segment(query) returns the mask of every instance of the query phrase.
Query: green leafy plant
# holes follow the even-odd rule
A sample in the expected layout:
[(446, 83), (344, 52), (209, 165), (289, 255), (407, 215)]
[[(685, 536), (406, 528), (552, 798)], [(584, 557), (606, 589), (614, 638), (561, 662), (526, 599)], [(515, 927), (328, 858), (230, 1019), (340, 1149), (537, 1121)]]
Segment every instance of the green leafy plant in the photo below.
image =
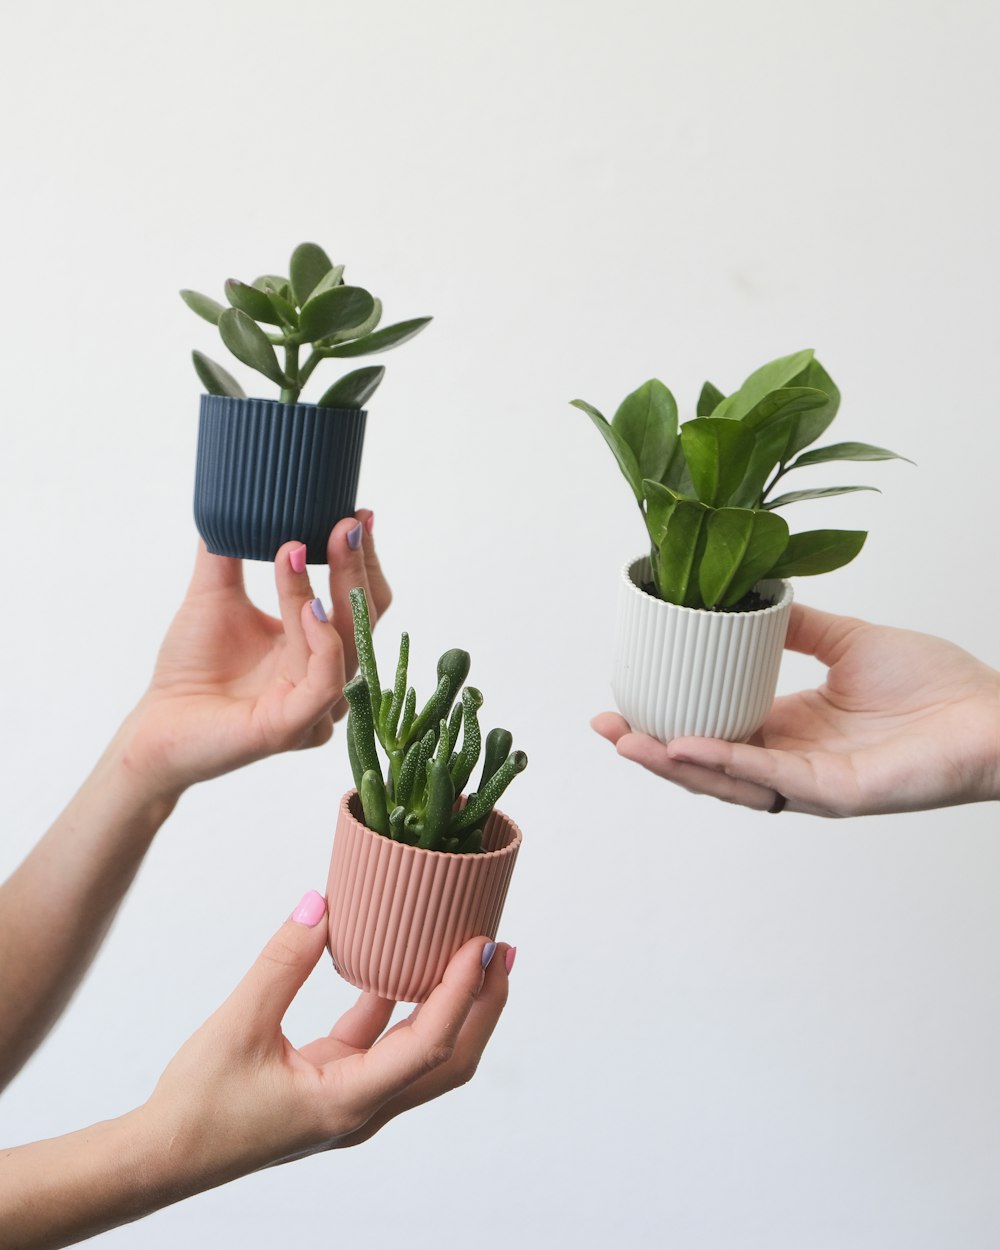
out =
[[(403, 632), (393, 688), (381, 688), (374, 652), (366, 598), (362, 588), (354, 588), (350, 595), (360, 672), (343, 689), (349, 704), (347, 739), (350, 762), (367, 827), (380, 834), (424, 849), (463, 853), (480, 852), (484, 827), (498, 800), (515, 776), (527, 766), (527, 755), (511, 749), (513, 736), (505, 729), (495, 728), (486, 736), (482, 769), (477, 786), (460, 809), (455, 805), (468, 783), (484, 745), (477, 715), (484, 701), (479, 689), (463, 687), (471, 662), (466, 650), (450, 649), (437, 662), (438, 687), (418, 714), (415, 690), (407, 685), (409, 637)], [(388, 770), (384, 778), (376, 747), (376, 738), (388, 757)]]
[(591, 418), (610, 448), (637, 501), (650, 537), (653, 579), (660, 598), (680, 606), (736, 610), (760, 580), (824, 573), (845, 565), (859, 553), (867, 536), (865, 531), (815, 530), (792, 533), (777, 509), (799, 501), (877, 488), (866, 486), (811, 487), (774, 496), (776, 485), (793, 471), (828, 462), (906, 459), (887, 449), (856, 442), (842, 442), (806, 451), (829, 427), (840, 407), (840, 391), (810, 349), (768, 363), (753, 373), (728, 397), (708, 381), (701, 390), (695, 418), (679, 426), (676, 401), (664, 383), (652, 378), (626, 397), (610, 421), (583, 399), (571, 402)]
[[(280, 402), (295, 403), (317, 365), (324, 359), (359, 357), (393, 348), (418, 334), (432, 318), (422, 317), (379, 328), (383, 304), (363, 288), (343, 284), (344, 265), (334, 265), (320, 246), (306, 242), (296, 247), (290, 259), (289, 276), (263, 275), (249, 285), (233, 278), (225, 283), (226, 306), (194, 290), (181, 290), (181, 297), (195, 313), (218, 328), (223, 343), (238, 360), (256, 370), (280, 388)], [(360, 368), (345, 375), (325, 391), (317, 403), (322, 407), (361, 409), (381, 383), (385, 370), (382, 366)], [(229, 372), (197, 350), (193, 352), (194, 368), (209, 394), (246, 398), (245, 392)]]

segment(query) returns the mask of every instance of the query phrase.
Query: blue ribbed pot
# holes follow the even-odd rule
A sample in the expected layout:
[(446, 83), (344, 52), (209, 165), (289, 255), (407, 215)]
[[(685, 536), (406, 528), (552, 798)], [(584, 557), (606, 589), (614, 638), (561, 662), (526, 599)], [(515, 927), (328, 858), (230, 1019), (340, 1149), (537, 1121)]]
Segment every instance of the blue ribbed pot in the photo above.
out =
[(202, 395), (200, 411), (194, 505), (195, 523), (210, 553), (271, 562), (282, 543), (295, 539), (307, 544), (309, 563), (325, 563), (328, 534), (337, 521), (354, 513), (366, 418), (366, 411), (322, 408), (310, 404)]

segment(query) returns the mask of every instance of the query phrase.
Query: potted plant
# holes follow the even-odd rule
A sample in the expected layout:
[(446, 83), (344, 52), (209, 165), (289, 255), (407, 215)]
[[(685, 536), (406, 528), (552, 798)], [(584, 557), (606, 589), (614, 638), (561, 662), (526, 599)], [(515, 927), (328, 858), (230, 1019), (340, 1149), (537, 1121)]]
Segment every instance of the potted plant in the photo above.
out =
[(416, 335), (431, 319), (425, 316), (380, 328), (382, 303), (363, 288), (343, 284), (343, 265), (334, 265), (320, 246), (303, 242), (292, 253), (288, 277), (267, 274), (248, 284), (232, 278), (225, 283), (226, 306), (191, 289), (180, 294), (192, 311), (217, 327), (222, 341), (235, 358), (279, 387), (278, 399), (249, 398), (231, 373), (199, 351), (193, 353), (194, 367), (207, 393), (201, 398), (195, 490), (195, 522), (211, 553), (270, 561), (283, 542), (296, 538), (306, 544), (309, 562), (325, 562), (327, 537), (336, 521), (354, 512), (368, 401), (382, 380), (384, 367), (368, 366), (348, 372), (321, 394), (316, 403), (301, 402), (300, 394), (320, 362), (330, 358), (354, 358), (389, 349)]
[[(495, 728), (486, 736), (482, 767), (474, 792), (464, 795), (484, 745), (477, 715), (484, 699), (476, 688), (461, 689), (471, 666), (467, 651), (447, 651), (437, 663), (438, 687), (418, 713), (415, 690), (408, 686), (409, 638), (404, 632), (392, 689), (382, 689), (375, 661), (365, 591), (356, 587), (350, 595), (360, 672), (343, 691), (349, 702), (346, 743), (356, 787), (341, 800), (329, 876), (329, 946), (336, 970), (353, 985), (397, 1001), (422, 1002), (439, 981), (451, 956), (470, 938), (482, 934), (494, 939), (521, 841), (518, 826), (494, 806), (511, 781), (528, 763), (524, 752), (512, 751), (509, 731)], [(385, 774), (377, 752), (376, 738), (388, 758)]]
[(792, 599), (788, 578), (825, 573), (849, 563), (863, 547), (867, 532), (823, 529), (792, 533), (778, 509), (804, 500), (877, 488), (865, 486), (810, 487), (775, 495), (775, 489), (791, 472), (827, 462), (903, 459), (887, 449), (857, 442), (843, 442), (807, 450), (827, 430), (839, 410), (840, 392), (811, 349), (770, 362), (751, 374), (737, 391), (727, 396), (707, 381), (702, 389), (694, 418), (679, 426), (676, 401), (666, 385), (653, 378), (626, 397), (610, 422), (585, 400), (571, 401), (591, 418), (606, 441), (631, 488), (649, 535), (649, 554), (628, 561), (621, 574), (612, 686), (616, 704), (633, 729), (665, 741), (688, 734), (745, 741), (761, 726), (773, 701)]

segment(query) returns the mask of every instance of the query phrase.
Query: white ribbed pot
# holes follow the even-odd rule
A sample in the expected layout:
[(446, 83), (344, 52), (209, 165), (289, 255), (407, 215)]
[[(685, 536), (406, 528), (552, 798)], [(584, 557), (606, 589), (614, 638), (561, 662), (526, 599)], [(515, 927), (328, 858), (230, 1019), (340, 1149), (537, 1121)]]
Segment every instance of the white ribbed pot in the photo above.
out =
[(416, 848), (381, 835), (364, 826), (358, 793), (352, 789), (341, 801), (328, 882), (329, 947), (336, 971), (354, 986), (394, 1001), (422, 1003), (440, 981), (452, 956), (473, 936), (496, 937), (508, 888), (522, 838), (516, 823), (495, 809), (483, 828), (483, 852), (476, 854), (455, 854)]
[(763, 724), (774, 698), (793, 596), (791, 585), (785, 581), (763, 581), (756, 588), (763, 597), (774, 599), (770, 607), (750, 612), (723, 612), (681, 607), (662, 601), (640, 588), (651, 580), (649, 556), (630, 560), (623, 568), (620, 582), (612, 689), (618, 708), (633, 729), (666, 742), (680, 736), (701, 736), (744, 742)]

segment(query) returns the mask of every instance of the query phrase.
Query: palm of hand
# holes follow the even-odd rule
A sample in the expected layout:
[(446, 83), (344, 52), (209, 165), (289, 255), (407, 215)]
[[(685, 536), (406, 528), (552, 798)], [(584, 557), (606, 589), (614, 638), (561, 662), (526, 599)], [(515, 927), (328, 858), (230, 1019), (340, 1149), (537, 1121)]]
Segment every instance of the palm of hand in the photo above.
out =
[(778, 699), (754, 743), (770, 749), (797, 755), (813, 775), (810, 790), (837, 796), (842, 810), (867, 812), (913, 810), (954, 802), (956, 794), (980, 794), (988, 783), (997, 758), (997, 727), (1000, 698), (996, 673), (959, 648), (943, 640), (916, 633), (852, 622), (823, 657), (830, 666), (824, 686)]

